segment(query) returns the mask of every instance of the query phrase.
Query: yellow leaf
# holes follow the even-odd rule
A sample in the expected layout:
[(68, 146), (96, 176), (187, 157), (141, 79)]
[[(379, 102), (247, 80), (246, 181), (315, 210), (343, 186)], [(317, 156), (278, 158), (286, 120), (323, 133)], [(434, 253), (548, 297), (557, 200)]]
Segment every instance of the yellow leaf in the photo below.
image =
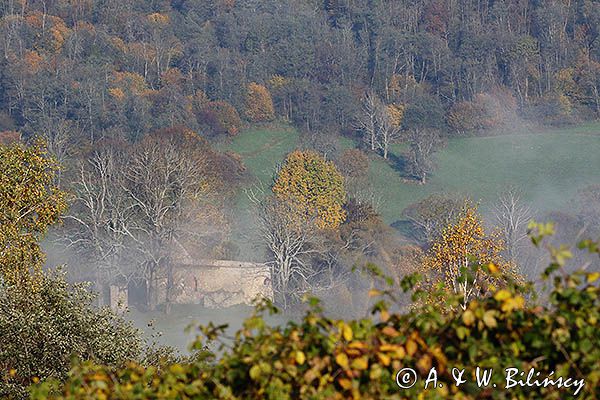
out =
[(474, 324), (475, 320), (475, 316), (473, 312), (471, 310), (467, 310), (463, 313), (462, 318), (463, 322), (466, 326), (470, 326)]
[(381, 296), (382, 292), (376, 289), (371, 289), (370, 291), (369, 289), (368, 296), (371, 297), (376, 297)]
[(390, 365), (391, 359), (389, 356), (383, 353), (377, 353), (377, 356), (380, 362), (386, 367)]
[(387, 310), (383, 310), (380, 315), (382, 323), (383, 322), (387, 322), (389, 320), (390, 316), (389, 312)]
[(305, 354), (301, 351), (297, 351), (295, 355), (295, 359), (298, 364), (301, 365), (305, 363), (306, 358)]
[(488, 264), (488, 268), (490, 272), (490, 273), (495, 274), (499, 272), (499, 270), (497, 266), (493, 263), (489, 263), (491, 264)]
[(250, 369), (249, 374), (252, 380), (258, 380), (259, 376), (260, 378), (261, 370), (258, 364), (257, 365), (253, 365)]
[(351, 365), (353, 369), (358, 370), (366, 370), (368, 367), (368, 357), (364, 356), (353, 360), (352, 364)]
[(355, 342), (350, 343), (348, 347), (354, 349), (358, 349), (363, 350), (367, 347), (365, 343), (363, 342), (357, 341), (353, 341)]
[(387, 326), (382, 329), (382, 333), (386, 335), (391, 337), (395, 337), (399, 336), (399, 332), (394, 328), (391, 326)]
[(380, 366), (379, 365), (375, 365), (370, 371), (370, 372), (369, 376), (370, 380), (376, 380), (380, 378), (382, 374), (382, 370)]
[(503, 301), (512, 297), (511, 293), (508, 291), (503, 289), (503, 290), (498, 291), (494, 296), (494, 300), (495, 299), (498, 301)]
[(352, 328), (348, 325), (344, 323), (343, 322), (341, 326), (342, 334), (343, 336), (346, 341), (351, 341), (353, 337), (353, 333)]
[(523, 297), (521, 296), (516, 296), (516, 297), (505, 300), (501, 308), (503, 312), (510, 312), (515, 309), (521, 309), (524, 307), (525, 301)]
[(411, 356), (412, 356), (416, 353), (417, 349), (417, 345), (414, 341), (409, 339), (406, 343), (406, 351), (410, 357)]
[(491, 310), (487, 310), (489, 311), (486, 311), (483, 317), (483, 320), (485, 324), (488, 328), (493, 328), (497, 327), (497, 322), (495, 318), (495, 311)]
[(427, 371), (431, 369), (432, 363), (431, 357), (427, 354), (426, 354), (422, 357), (421, 357), (417, 363), (417, 367), (422, 371)]
[(341, 378), (343, 379), (339, 379), (338, 382), (343, 389), (348, 390), (352, 388), (352, 383), (349, 379)]
[(589, 274), (588, 273), (587, 280), (588, 283), (592, 283), (599, 279), (600, 279), (600, 272), (594, 272)]
[(335, 359), (337, 364), (341, 366), (344, 369), (348, 369), (349, 365), (349, 361), (347, 356), (345, 353), (341, 353), (337, 355)]

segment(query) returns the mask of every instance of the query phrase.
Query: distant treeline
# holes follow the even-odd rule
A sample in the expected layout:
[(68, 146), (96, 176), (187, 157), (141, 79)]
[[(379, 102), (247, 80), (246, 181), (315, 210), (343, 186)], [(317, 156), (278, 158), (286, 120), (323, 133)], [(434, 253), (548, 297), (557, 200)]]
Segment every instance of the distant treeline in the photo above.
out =
[[(267, 121), (277, 115), (306, 130), (336, 132), (354, 130), (365, 92), (373, 91), (385, 103), (405, 106), (404, 130), (420, 125), (456, 132), (490, 128), (502, 123), (508, 112), (554, 124), (597, 116), (600, 111), (600, 3), (589, 0), (507, 0), (497, 1), (453, 0), (259, 0), (175, 0), (171, 1), (109, 0), (6, 0), (0, 6), (0, 130), (46, 135), (52, 152), (61, 160), (75, 145), (115, 136), (137, 139), (148, 132), (179, 124), (207, 135), (236, 133), (245, 119), (252, 122)], [(252, 110), (255, 101), (266, 100), (265, 108)], [(274, 100), (275, 116), (269, 108), (269, 96)]]

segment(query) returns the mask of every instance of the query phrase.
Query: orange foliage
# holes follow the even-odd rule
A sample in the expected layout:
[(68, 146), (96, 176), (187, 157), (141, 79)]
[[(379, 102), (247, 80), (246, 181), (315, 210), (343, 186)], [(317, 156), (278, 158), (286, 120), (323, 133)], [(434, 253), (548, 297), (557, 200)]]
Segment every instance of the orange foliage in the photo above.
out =
[(34, 74), (38, 72), (42, 69), (42, 65), (44, 61), (44, 57), (42, 57), (38, 52), (31, 50), (25, 51), (24, 60), (26, 65), (27, 65), (29, 73)]
[(119, 101), (123, 101), (125, 98), (125, 94), (121, 88), (111, 88), (107, 90), (111, 96)]

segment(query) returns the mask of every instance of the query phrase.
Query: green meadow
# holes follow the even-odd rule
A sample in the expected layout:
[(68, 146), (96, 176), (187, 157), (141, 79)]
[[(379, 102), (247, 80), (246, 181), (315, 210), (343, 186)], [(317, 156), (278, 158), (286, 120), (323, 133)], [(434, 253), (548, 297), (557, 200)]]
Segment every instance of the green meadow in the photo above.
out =
[[(499, 191), (510, 185), (517, 187), (522, 191), (526, 200), (532, 203), (536, 209), (547, 210), (568, 206), (576, 191), (587, 184), (600, 183), (600, 122), (571, 128), (488, 137), (475, 137), (450, 139), (447, 144), (437, 155), (437, 168), (426, 185), (420, 185), (404, 177), (402, 169), (402, 145), (395, 145), (389, 161), (375, 155), (371, 157), (368, 185), (380, 200), (379, 210), (385, 221), (391, 224), (402, 219), (402, 211), (409, 205), (435, 192), (452, 192), (467, 195), (486, 208), (491, 204)], [(282, 162), (286, 155), (298, 146), (300, 136), (294, 129), (284, 126), (276, 128), (247, 130), (241, 133), (223, 148), (240, 154), (248, 170), (255, 179), (253, 184), (268, 188), (278, 164)], [(240, 194), (239, 207), (247, 210), (248, 203), (245, 194)], [(340, 144), (344, 147), (354, 146), (351, 140), (347, 139)]]

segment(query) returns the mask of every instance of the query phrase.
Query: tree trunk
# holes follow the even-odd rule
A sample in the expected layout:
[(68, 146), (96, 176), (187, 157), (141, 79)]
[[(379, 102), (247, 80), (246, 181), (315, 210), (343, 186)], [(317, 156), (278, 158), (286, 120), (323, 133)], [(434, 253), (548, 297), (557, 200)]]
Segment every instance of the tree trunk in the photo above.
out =
[(169, 259), (167, 262), (167, 284), (166, 289), (165, 310), (165, 314), (170, 314), (172, 307), (172, 301), (174, 293), (173, 294), (174, 285), (173, 266)]

